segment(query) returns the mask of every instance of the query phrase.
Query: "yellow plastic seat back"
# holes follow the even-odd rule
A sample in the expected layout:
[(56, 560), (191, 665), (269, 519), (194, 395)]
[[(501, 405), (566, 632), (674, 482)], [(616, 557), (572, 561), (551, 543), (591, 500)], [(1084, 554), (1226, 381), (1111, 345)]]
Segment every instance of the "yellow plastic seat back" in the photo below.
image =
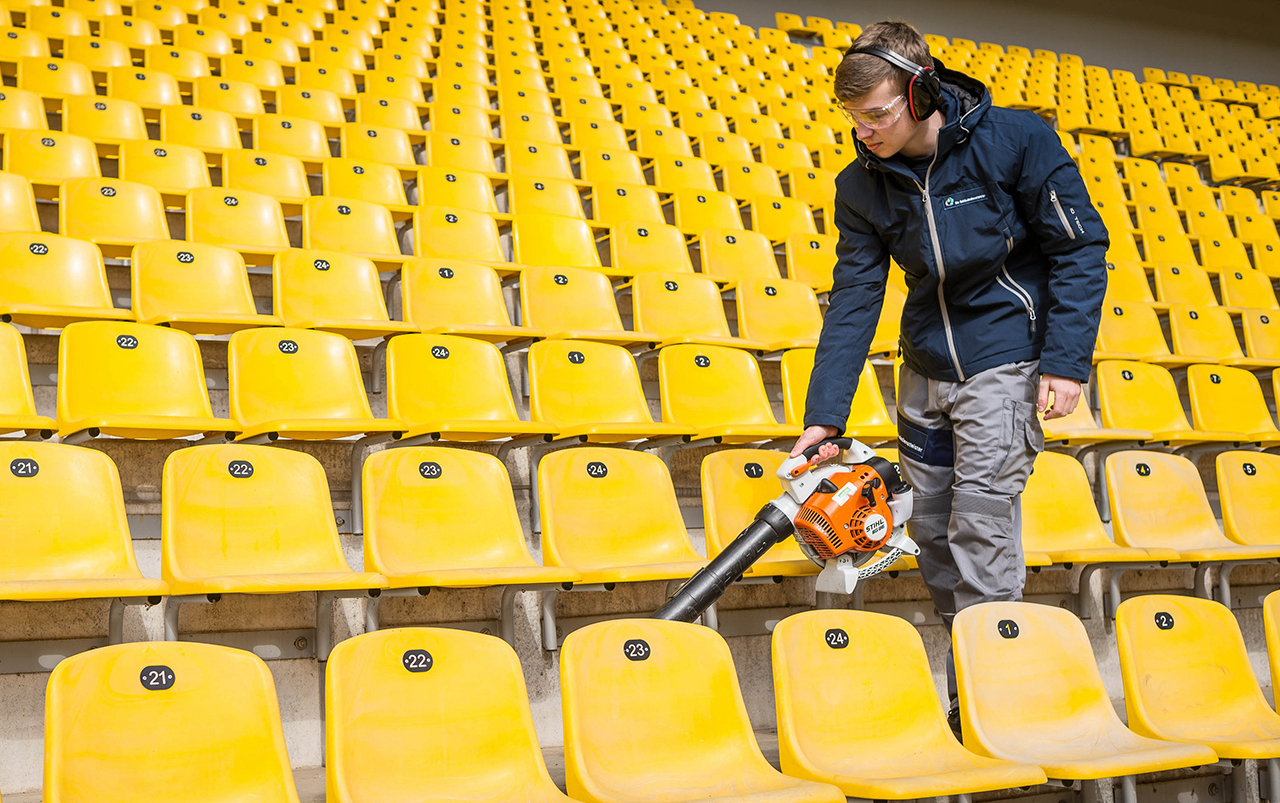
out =
[[(835, 788), (799, 782), (776, 773), (765, 761), (753, 736), (729, 649), (722, 637), (708, 628), (683, 623), (648, 620), (625, 620), (596, 623), (568, 635), (561, 652), (561, 671), (567, 792), (578, 800), (618, 800), (749, 799), (757, 795), (779, 800), (838, 801), (844, 797)], [(695, 709), (701, 713), (690, 722), (689, 712)]]
[[(765, 504), (778, 497), (783, 491), (775, 474), (786, 456), (786, 452), (754, 449), (729, 449), (710, 453), (703, 459), (700, 471), (705, 532), (708, 557), (714, 557), (755, 520), (755, 516)], [(808, 563), (805, 573), (816, 573), (819, 569), (800, 550), (794, 539), (788, 539), (772, 547), (761, 559), (760, 563), (785, 560)]]
[(254, 147), (258, 150), (292, 156), (303, 160), (320, 162), (332, 156), (324, 127), (320, 122), (303, 118), (288, 117), (278, 114), (264, 114), (255, 118), (253, 130)]
[(201, 354), (193, 336), (178, 330), (124, 322), (91, 321), (71, 324), (63, 330), (59, 344), (57, 418), (61, 425), (97, 417), (126, 416), (212, 418)]
[(453, 326), (488, 326), (507, 327), (511, 324), (503, 296), (501, 282), (493, 269), (485, 265), (457, 260), (420, 258), (406, 262), (401, 270), (403, 318), (424, 330)]
[(1022, 542), (1024, 551), (1054, 551), (1080, 549), (1112, 548), (1116, 546), (1107, 535), (1092, 499), (1092, 493), (1087, 475), (1081, 463), (1069, 455), (1045, 451), (1038, 455), (1022, 496)]
[(1201, 364), (1187, 367), (1187, 380), (1191, 403), (1193, 425), (1199, 430), (1233, 431), (1255, 434), (1264, 433), (1280, 439), (1257, 377), (1245, 369), (1233, 367)]
[(326, 670), (327, 764), (327, 798), (333, 801), (382, 800), (403, 802), (413, 798), (410, 790), (431, 788), (440, 797), (480, 801), (521, 800), (568, 801), (556, 789), (544, 765), (529, 706), (523, 673), (514, 650), (498, 638), (460, 630), (437, 628), (404, 628), (371, 633), (343, 641), (332, 653)]
[(418, 203), (425, 207), (450, 207), (475, 211), (490, 215), (497, 214), (492, 185), (487, 177), (478, 173), (437, 166), (418, 168)]
[(683, 344), (666, 347), (660, 352), (659, 365), (663, 420), (697, 428), (715, 427), (727, 424), (773, 427), (777, 425), (766, 395), (758, 363), (748, 352), (728, 347)]
[(404, 335), (392, 339), (387, 348), (387, 407), (389, 417), (415, 424), (430, 422), (469, 421), (519, 421), (501, 354), (495, 346), (480, 340), (449, 335)]
[(1271, 278), (1260, 270), (1244, 269), (1224, 269), (1220, 275), (1220, 285), (1223, 295), (1223, 303), (1229, 306), (1248, 307), (1275, 310), (1279, 307), (1273, 287)]
[[(1153, 256), (1148, 246), (1147, 260), (1153, 261), (1157, 259), (1176, 260), (1179, 264), (1167, 264), (1163, 261), (1156, 266), (1155, 275), (1156, 296), (1160, 301), (1171, 304), (1190, 304), (1203, 306), (1216, 305), (1217, 300), (1205, 270), (1195, 265), (1194, 261), (1189, 254), (1190, 250), (1189, 242), (1183, 237), (1180, 242), (1187, 243), (1187, 257)], [(1144, 248), (1148, 241), (1144, 240)]]
[(320, 250), (290, 249), (277, 255), (273, 263), (273, 301), (276, 314), (285, 325), (318, 325), (325, 321), (366, 321), (371, 324), (389, 321), (377, 268), (370, 260), (353, 254)]
[(40, 96), (36, 93), (11, 87), (4, 92), (4, 97), (0, 99), (0, 127), (6, 131), (29, 130), (48, 130), (48, 123), (46, 113)]
[(520, 286), (521, 307), (526, 325), (550, 334), (572, 331), (605, 332), (624, 332), (609, 280), (603, 274), (588, 270), (564, 267), (527, 268), (522, 274)]
[(1245, 310), (1242, 316), (1244, 337), (1247, 351), (1250, 357), (1268, 359), (1280, 359), (1280, 315), (1271, 310)]
[(485, 139), (467, 134), (433, 130), (426, 135), (426, 144), (425, 157), (427, 165), (490, 174), (495, 172), (492, 147)]
[(332, 333), (290, 328), (243, 330), (233, 334), (227, 351), (231, 417), (247, 427), (280, 420), (305, 419), (349, 420), (352, 427), (357, 427), (360, 420), (372, 418), (354, 346), (346, 337)]
[(364, 254), (399, 258), (401, 253), (390, 211), (379, 204), (353, 199), (313, 196), (304, 203), (303, 244), (305, 248), (352, 252)]
[(141, 323), (160, 323), (185, 315), (216, 317), (220, 315), (247, 316), (257, 315), (243, 259), (234, 250), (203, 244), (169, 240), (135, 246), (131, 261), (132, 308)]
[(64, 101), (63, 110), (65, 130), (69, 133), (99, 142), (118, 142), (132, 140), (143, 140), (147, 138), (146, 125), (141, 108), (131, 101), (112, 98), (108, 99), (95, 96), (75, 96)]
[(656, 187), (665, 192), (671, 192), (678, 188), (688, 188), (706, 191), (718, 191), (710, 165), (704, 160), (690, 157), (662, 155), (654, 158), (653, 163), (655, 182)]
[(45, 794), (50, 801), (73, 803), (102, 795), (85, 792), (108, 783), (112, 800), (135, 803), (178, 795), (195, 803), (211, 803), (231, 797), (273, 803), (297, 803), (298, 799), (286, 749), (273, 679), (264, 661), (250, 652), (216, 645), (168, 642), (113, 645), (78, 654), (61, 662), (49, 677), (45, 722)]
[[(453, 569), (537, 566), (527, 549), (507, 470), (497, 458), (479, 452), (430, 447), (383, 450), (370, 457), (364, 466), (365, 568), (392, 576)], [(476, 521), (475, 510), (484, 509), (483, 522)]]
[(515, 175), (508, 180), (507, 188), (509, 212), (518, 216), (530, 213), (537, 213), (579, 218), (584, 218), (582, 200), (577, 186), (568, 181), (527, 176)]
[(37, 215), (34, 194), (29, 180), (18, 174), (0, 172), (0, 231), (15, 231), (40, 232), (41, 228)]
[(271, 196), (282, 202), (301, 203), (311, 195), (305, 167), (299, 159), (287, 155), (254, 150), (238, 150), (223, 154), (223, 184), (228, 190), (246, 191)]
[(6, 535), (0, 570), (0, 581), (142, 579), (133, 550), (119, 477), (115, 464), (102, 452), (70, 445), (6, 440), (0, 444), (0, 457), (11, 469), (0, 476), (0, 492), (7, 501), (0, 513), (0, 532)]
[(5, 324), (0, 324), (0, 421), (9, 416), (24, 418), (31, 418), (37, 416), (29, 372), (25, 345), (22, 335), (15, 327)]
[(414, 254), (419, 257), (470, 260), (499, 263), (507, 261), (499, 236), (497, 225), (493, 217), (488, 214), (459, 207), (437, 206), (420, 206), (414, 217)]
[(151, 186), (112, 179), (87, 178), (68, 182), (63, 186), (59, 209), (60, 230), (65, 236), (97, 243), (124, 243), (130, 245), (153, 240), (170, 239), (170, 234), (159, 193)]
[(1138, 301), (1123, 301), (1110, 298), (1103, 304), (1097, 342), (1100, 351), (1127, 352), (1144, 357), (1167, 356), (1170, 352), (1155, 311), (1149, 304)]
[[(150, 186), (162, 193), (184, 196), (192, 190), (209, 187), (211, 183), (205, 157), (198, 149), (185, 145), (142, 140), (123, 143), (120, 147), (119, 168), (121, 178), (126, 181)], [(176, 206), (181, 206), (185, 199), (178, 199)]]
[(613, 272), (632, 274), (650, 271), (679, 272), (689, 274), (694, 272), (688, 249), (683, 235), (678, 228), (659, 222), (628, 222), (613, 225), (610, 236), (610, 267)]
[(5, 266), (0, 275), (0, 319), (39, 328), (57, 328), (82, 313), (86, 318), (95, 318), (95, 311), (102, 317), (121, 317), (114, 308), (101, 253), (92, 243), (52, 234), (14, 232), (0, 235), (0, 256)]
[(1173, 379), (1167, 370), (1159, 366), (1127, 361), (1103, 361), (1097, 367), (1102, 423), (1105, 428), (1140, 429), (1154, 432), (1169, 431), (1190, 431), (1190, 426), (1182, 409)]
[(1232, 451), (1218, 454), (1216, 472), (1225, 534), (1231, 541), (1243, 544), (1268, 545), (1280, 542), (1275, 525), (1280, 524), (1280, 513), (1275, 504), (1276, 494), (1280, 489), (1280, 456), (1254, 452)]
[(600, 183), (595, 186), (595, 191), (592, 197), (593, 217), (598, 223), (612, 226), (631, 221), (664, 224), (665, 220), (657, 194), (654, 190), (646, 186), (627, 185), (612, 183)]
[(161, 140), (183, 144), (195, 147), (208, 154), (241, 149), (241, 140), (235, 117), (230, 112), (211, 109), (188, 107), (166, 107), (161, 114)]
[(100, 173), (96, 150), (92, 140), (67, 133), (44, 131), (20, 131), (7, 134), (5, 141), (4, 170), (22, 175), (37, 184), (57, 184), (70, 179), (99, 177)]
[(770, 343), (816, 340), (821, 332), (822, 322), (821, 312), (814, 291), (806, 284), (792, 280), (751, 278), (742, 280), (735, 289), (739, 333), (742, 338)]
[(187, 197), (187, 239), (191, 241), (251, 250), (277, 251), (289, 248), (290, 244), (279, 202), (273, 197), (259, 193), (215, 187), (192, 191)]
[(727, 193), (711, 192), (681, 188), (672, 193), (675, 200), (675, 224), (687, 234), (699, 234), (708, 229), (720, 228), (733, 229), (743, 229), (742, 222), (735, 199)]
[[(803, 425), (808, 386), (816, 354), (815, 349), (798, 348), (788, 350), (782, 355), (781, 366), (785, 419), (787, 424)], [(896, 426), (889, 415), (874, 367), (868, 361), (863, 365), (846, 424), (846, 430), (852, 434), (866, 427), (880, 427), (891, 428)]]
[(731, 337), (718, 287), (710, 278), (692, 275), (646, 272), (636, 276), (632, 283), (632, 296), (634, 308), (634, 325), (638, 331), (654, 332), (665, 338), (698, 337)]
[(597, 183), (610, 181), (638, 185), (643, 185), (645, 180), (638, 156), (633, 152), (626, 150), (591, 147), (583, 147), (580, 153), (581, 180)]
[(583, 341), (544, 340), (533, 344), (529, 349), (530, 419), (561, 428), (590, 423), (634, 423), (640, 425), (653, 424), (634, 358), (626, 349), (619, 346)]
[(38, 56), (33, 54), (18, 56), (17, 83), (19, 88), (38, 93), (44, 97), (64, 98), (75, 95), (95, 95), (93, 75), (88, 67), (76, 62), (69, 62), (59, 58), (50, 58), (46, 55)]
[(1235, 332), (1235, 328), (1229, 314), (1224, 310), (1215, 306), (1182, 304), (1172, 307), (1169, 312), (1170, 330), (1175, 352), (1182, 354), (1214, 356), (1223, 359), (1238, 358), (1244, 356)]
[(520, 264), (538, 266), (561, 266), (585, 268), (599, 268), (601, 264), (599, 253), (590, 228), (584, 220), (562, 216), (541, 214), (524, 214), (515, 218), (513, 241), (514, 261)]
[(1146, 451), (1128, 451), (1110, 454), (1105, 461), (1115, 541), (1123, 545), (1137, 547), (1162, 547), (1180, 551), (1208, 549), (1231, 546), (1220, 531), (1195, 464), (1185, 457)]
[(1270, 708), (1255, 677), (1239, 623), (1229, 608), (1213, 600), (1154, 594), (1128, 599), (1117, 608), (1116, 633), (1129, 727), (1138, 733), (1155, 738), (1205, 744), (1226, 755), (1245, 749), (1250, 741), (1280, 739), (1280, 717)]
[(399, 129), (365, 123), (344, 125), (342, 132), (342, 153), (345, 158), (377, 162), (402, 168), (413, 168), (417, 166), (410, 141), (406, 133)]
[(340, 545), (325, 471), (317, 459), (305, 453), (265, 446), (229, 444), (192, 447), (171, 453), (165, 462), (162, 495), (162, 576), (178, 594), (205, 579), (310, 573), (350, 573)]

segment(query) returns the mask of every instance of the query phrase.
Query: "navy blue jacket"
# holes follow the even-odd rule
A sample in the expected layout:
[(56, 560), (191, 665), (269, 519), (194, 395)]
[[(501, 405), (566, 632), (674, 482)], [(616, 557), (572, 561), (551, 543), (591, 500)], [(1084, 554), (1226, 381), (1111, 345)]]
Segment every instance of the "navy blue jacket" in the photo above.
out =
[(1040, 372), (1086, 381), (1108, 276), (1104, 262), (1109, 238), (1078, 170), (1050, 126), (1032, 112), (993, 107), (984, 85), (935, 61), (943, 87), (943, 125), (926, 182), (897, 158), (879, 159), (857, 142), (858, 157), (837, 176), (834, 222), (839, 234), (834, 278), (807, 396), (806, 426), (827, 425), (843, 432), (860, 370), (867, 357), (883, 300), (891, 255), (904, 270), (909, 293), (902, 314), (900, 348), (906, 365), (935, 380), (961, 381), (998, 365), (1040, 358)]

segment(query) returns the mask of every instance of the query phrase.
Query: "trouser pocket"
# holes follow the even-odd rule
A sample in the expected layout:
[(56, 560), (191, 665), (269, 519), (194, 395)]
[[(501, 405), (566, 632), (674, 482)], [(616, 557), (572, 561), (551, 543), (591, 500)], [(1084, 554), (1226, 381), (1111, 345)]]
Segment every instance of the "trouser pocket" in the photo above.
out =
[(1036, 457), (1044, 449), (1044, 436), (1038, 419), (1035, 404), (1015, 399), (1004, 399), (999, 436), (1002, 455), (991, 485), (993, 491), (1003, 494), (1016, 495), (1022, 493)]

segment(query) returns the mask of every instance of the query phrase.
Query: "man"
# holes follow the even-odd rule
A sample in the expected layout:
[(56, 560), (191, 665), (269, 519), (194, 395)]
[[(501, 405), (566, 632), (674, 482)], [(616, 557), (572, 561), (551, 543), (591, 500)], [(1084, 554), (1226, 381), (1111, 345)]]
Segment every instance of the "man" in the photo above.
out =
[[(791, 454), (843, 432), (858, 378), (874, 334), (892, 256), (904, 270), (909, 291), (902, 315), (898, 411), (900, 467), (916, 492), (909, 530), (920, 547), (919, 570), (948, 629), (958, 609), (989, 600), (1020, 600), (1024, 578), (1018, 500), (1044, 438), (1036, 410), (1052, 420), (1072, 413), (1088, 376), (1106, 281), (1107, 234), (1078, 171), (1051, 128), (1034, 113), (993, 107), (984, 85), (933, 60), (921, 34), (910, 23), (887, 21), (866, 27), (835, 72), (834, 91), (855, 129), (857, 157), (836, 179), (835, 225), (839, 233), (834, 280), (809, 387), (804, 431)], [(947, 657), (952, 726), (958, 728), (958, 705), (952, 659)], [(836, 448), (827, 445), (816, 461), (832, 456)]]

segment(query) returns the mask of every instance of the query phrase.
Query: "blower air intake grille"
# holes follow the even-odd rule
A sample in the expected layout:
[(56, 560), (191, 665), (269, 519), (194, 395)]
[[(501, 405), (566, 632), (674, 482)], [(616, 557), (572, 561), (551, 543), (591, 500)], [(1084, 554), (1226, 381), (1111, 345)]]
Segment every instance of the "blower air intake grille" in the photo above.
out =
[(796, 521), (797, 532), (806, 543), (825, 560), (835, 558), (837, 551), (842, 551), (843, 543), (840, 537), (823, 515), (807, 508), (801, 508)]

